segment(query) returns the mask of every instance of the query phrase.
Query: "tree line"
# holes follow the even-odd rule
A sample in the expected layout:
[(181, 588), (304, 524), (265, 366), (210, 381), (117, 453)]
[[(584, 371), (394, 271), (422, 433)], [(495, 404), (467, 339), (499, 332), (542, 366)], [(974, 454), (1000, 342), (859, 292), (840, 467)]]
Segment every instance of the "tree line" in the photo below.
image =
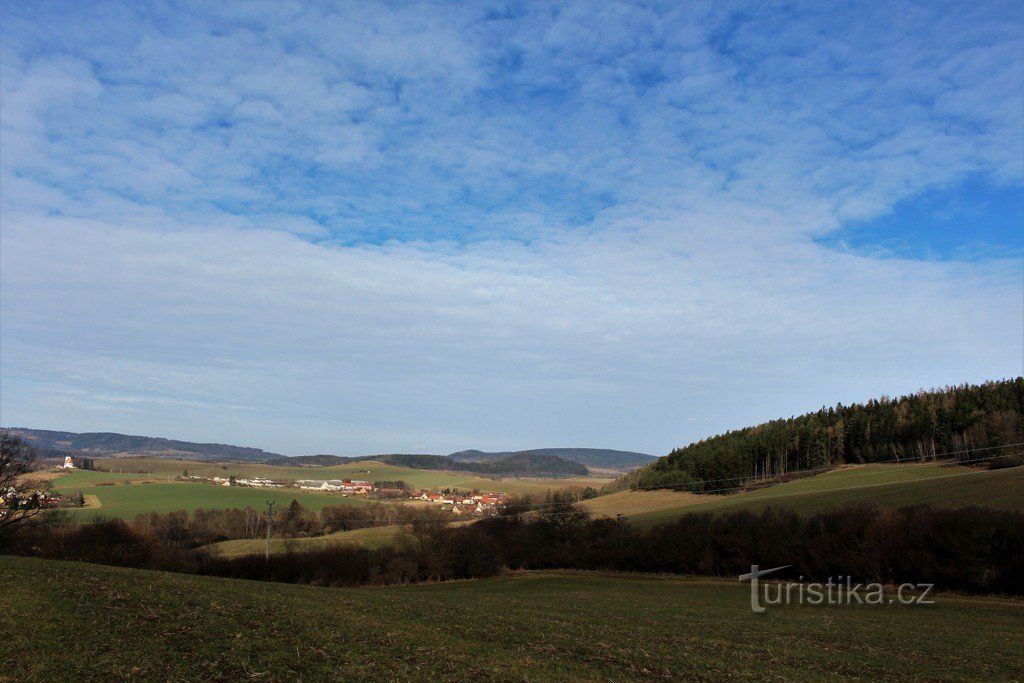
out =
[(841, 464), (887, 461), (921, 461), (952, 453), (963, 463), (985, 462), (997, 466), (1010, 466), (1024, 463), (1020, 448), (1001, 451), (996, 448), (1024, 442), (1024, 377), (975, 385), (961, 385), (895, 398), (882, 398), (848, 406), (840, 404), (797, 417), (776, 420), (712, 437), (672, 451), (669, 455), (618, 480), (612, 488), (679, 488), (699, 492), (741, 487), (748, 483)]
[(792, 565), (791, 574), (813, 581), (846, 575), (861, 583), (932, 583), (940, 590), (1024, 595), (1024, 513), (984, 508), (951, 509), (914, 506), (889, 511), (859, 504), (803, 517), (785, 509), (692, 514), (648, 530), (607, 519), (592, 519), (574, 503), (563, 498), (530, 514), (504, 514), (466, 526), (450, 527), (442, 517), (425, 515), (407, 526), (410, 531), (397, 545), (373, 550), (343, 544), (307, 551), (230, 558), (220, 557), (119, 520), (98, 521), (57, 530), (36, 523), (22, 528), (11, 551), (28, 555), (215, 576), (330, 586), (375, 585), (488, 577), (510, 569), (548, 569), (559, 568), (670, 573), (734, 578), (749, 571), (751, 565), (770, 566)]

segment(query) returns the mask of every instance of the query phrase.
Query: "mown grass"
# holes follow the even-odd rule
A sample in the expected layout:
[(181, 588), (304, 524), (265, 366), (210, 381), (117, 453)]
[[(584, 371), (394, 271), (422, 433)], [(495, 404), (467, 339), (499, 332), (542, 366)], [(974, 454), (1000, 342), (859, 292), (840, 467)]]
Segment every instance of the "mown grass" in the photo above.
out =
[(786, 607), (752, 615), (746, 584), (634, 575), (560, 572), (522, 573), (486, 580), (372, 589), (336, 589), (260, 583), (0, 556), (0, 631), (6, 635), (0, 654), (0, 680), (541, 680), (820, 679), (829, 678), (961, 680), (1014, 680), (1024, 675), (1024, 601), (939, 594), (931, 607)]
[[(586, 502), (596, 515), (614, 516), (617, 511), (629, 515), (632, 523), (645, 525), (671, 520), (692, 512), (719, 511), (744, 509), (759, 511), (769, 506), (785, 507), (801, 513), (822, 512), (849, 503), (862, 502), (888, 508), (917, 504), (927, 504), (944, 507), (984, 506), (1024, 511), (1024, 467), (999, 470), (985, 470), (945, 464), (921, 465), (870, 465), (844, 468), (810, 477), (749, 492), (725, 495), (699, 495), (665, 492), (650, 496), (650, 492), (622, 492)], [(626, 511), (632, 505), (633, 513)]]
[(309, 492), (293, 489), (263, 489), (240, 487), (228, 487), (197, 483), (152, 483), (138, 482), (126, 484), (84, 486), (67, 484), (62, 480), (57, 480), (54, 485), (57, 490), (69, 494), (79, 491), (86, 495), (95, 495), (101, 504), (99, 508), (66, 509), (67, 513), (77, 519), (88, 520), (98, 515), (107, 518), (133, 519), (138, 515), (153, 512), (164, 513), (182, 510), (190, 512), (199, 509), (222, 509), (251, 507), (258, 510), (265, 509), (267, 500), (275, 500), (280, 510), (295, 500), (308, 509), (318, 511), (328, 506), (345, 505), (367, 506), (368, 500), (336, 494)]
[[(401, 538), (408, 534), (401, 525), (394, 525), (333, 533), (317, 537), (284, 539), (271, 538), (271, 553), (282, 553), (290, 551), (304, 551), (317, 550), (337, 544), (348, 544), (371, 549), (394, 545)], [(266, 543), (265, 539), (237, 539), (217, 543), (206, 546), (210, 551), (224, 557), (234, 557), (265, 553)]]

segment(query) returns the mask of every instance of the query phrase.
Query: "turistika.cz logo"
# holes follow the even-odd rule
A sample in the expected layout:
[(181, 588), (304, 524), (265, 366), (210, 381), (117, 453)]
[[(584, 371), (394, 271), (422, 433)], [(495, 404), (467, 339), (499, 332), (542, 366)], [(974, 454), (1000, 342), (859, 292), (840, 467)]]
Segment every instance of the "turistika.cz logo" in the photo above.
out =
[(886, 595), (883, 585), (878, 583), (854, 583), (850, 576), (841, 576), (836, 579), (831, 577), (825, 582), (815, 582), (805, 583), (803, 575), (796, 581), (763, 583), (759, 579), (791, 567), (787, 565), (761, 571), (758, 565), (751, 565), (751, 572), (737, 577), (741, 581), (749, 581), (751, 586), (750, 597), (752, 611), (756, 613), (766, 613), (766, 606), (801, 605), (822, 605), (839, 606), (862, 605), (932, 605), (935, 601), (927, 599), (935, 585), (925, 583), (917, 584), (905, 583), (896, 587), (895, 597)]

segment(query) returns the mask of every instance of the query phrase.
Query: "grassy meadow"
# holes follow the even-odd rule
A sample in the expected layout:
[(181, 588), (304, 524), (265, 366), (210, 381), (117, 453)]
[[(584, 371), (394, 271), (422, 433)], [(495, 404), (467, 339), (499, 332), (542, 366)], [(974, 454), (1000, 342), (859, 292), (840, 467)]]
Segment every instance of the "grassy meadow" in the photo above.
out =
[(618, 513), (629, 515), (631, 523), (650, 524), (671, 520), (692, 512), (746, 509), (758, 511), (770, 506), (786, 507), (801, 513), (821, 512), (847, 503), (862, 502), (874, 504), (884, 508), (920, 504), (953, 507), (962, 507), (976, 505), (1024, 511), (1024, 467), (995, 470), (986, 470), (955, 465), (930, 463), (926, 464), (849, 466), (821, 474), (753, 491), (723, 495), (666, 491), (625, 491), (585, 501), (584, 505), (596, 516), (614, 516)]
[(0, 651), (0, 680), (412, 680), (537, 680), (822, 679), (831, 678), (959, 680), (1014, 680), (1024, 676), (1024, 601), (939, 594), (931, 607), (780, 607), (758, 616), (749, 611), (749, 587), (738, 582), (608, 573), (542, 572), (512, 574), (492, 579), (384, 588), (343, 589), (261, 583), (13, 557), (0, 557), (0, 629), (7, 639)]

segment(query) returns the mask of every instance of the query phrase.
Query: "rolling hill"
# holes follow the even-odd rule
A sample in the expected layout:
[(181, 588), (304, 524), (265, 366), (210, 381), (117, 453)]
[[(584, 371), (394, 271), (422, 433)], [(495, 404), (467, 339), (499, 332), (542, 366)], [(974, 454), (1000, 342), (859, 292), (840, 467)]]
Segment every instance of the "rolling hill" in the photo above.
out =
[(464, 451), (447, 456), (427, 454), (383, 454), (346, 457), (328, 454), (287, 456), (255, 448), (216, 443), (197, 443), (164, 438), (108, 433), (79, 433), (14, 427), (4, 429), (21, 437), (36, 448), (44, 457), (62, 458), (66, 455), (96, 457), (146, 457), (213, 462), (254, 462), (286, 467), (347, 465), (355, 462), (372, 461), (416, 469), (460, 471), (489, 476), (516, 476), (549, 477), (587, 476), (587, 466), (623, 470), (650, 462), (656, 458), (644, 454), (603, 449), (542, 449), (488, 453), (477, 451)]
[(581, 448), (544, 448), (520, 451), (484, 452), (477, 450), (467, 450), (449, 454), (452, 459), (461, 462), (488, 462), (506, 459), (513, 456), (525, 455), (552, 456), (594, 468), (627, 469), (647, 464), (657, 460), (656, 456), (635, 452), (605, 449)]
[(90, 456), (145, 455), (160, 457), (209, 461), (241, 461), (264, 462), (285, 456), (254, 448), (215, 443), (200, 443), (181, 441), (157, 437), (136, 436), (105, 432), (93, 433), (79, 433), (23, 428), (3, 428), (9, 432), (21, 437), (36, 448), (46, 457), (62, 457), (66, 454), (82, 454)]
[(554, 477), (587, 476), (587, 466), (552, 455), (529, 452), (516, 452), (498, 458), (476, 461), (460, 461), (451, 456), (444, 456), (424, 454), (385, 454), (368, 456), (346, 457), (326, 455), (287, 457), (272, 460), (267, 463), (278, 466), (310, 465), (321, 466), (332, 466), (371, 461), (413, 469), (459, 471), (494, 477), (527, 476), (532, 477)]

